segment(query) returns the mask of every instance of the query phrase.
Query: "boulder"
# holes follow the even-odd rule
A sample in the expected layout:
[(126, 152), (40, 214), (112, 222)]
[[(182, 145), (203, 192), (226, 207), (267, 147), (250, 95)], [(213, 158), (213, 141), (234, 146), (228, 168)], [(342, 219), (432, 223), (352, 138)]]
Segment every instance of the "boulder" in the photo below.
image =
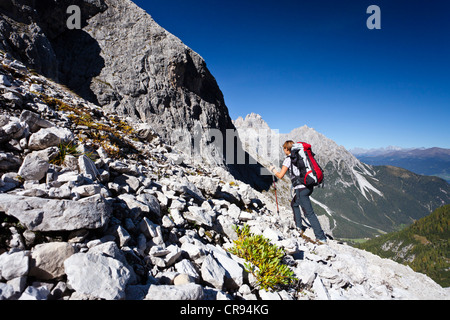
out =
[(166, 265), (166, 266), (170, 266), (174, 264), (181, 255), (182, 251), (181, 250), (178, 246), (174, 245), (171, 245), (167, 247), (167, 249), (169, 252), (164, 258)]
[(225, 281), (226, 271), (217, 261), (210, 253), (202, 263), (201, 272), (202, 279), (208, 284), (220, 290), (222, 290)]
[(155, 238), (157, 237), (162, 238), (162, 234), (160, 226), (154, 223), (149, 219), (146, 217), (144, 217), (140, 224), (140, 230), (149, 238)]
[(24, 160), (18, 172), (19, 176), (26, 180), (35, 180), (39, 181), (45, 177), (50, 165), (47, 159), (39, 152), (34, 152), (27, 155)]
[(63, 200), (47, 199), (35, 197), (28, 197), (6, 194), (0, 194), (0, 211), (4, 212), (8, 215), (13, 216), (19, 220), (31, 231), (71, 231), (79, 229), (97, 229), (106, 225), (109, 220), (112, 209), (108, 202), (101, 196), (97, 195), (83, 199), (79, 201)]
[(78, 159), (78, 164), (80, 171), (81, 174), (83, 174), (89, 178), (93, 180), (97, 179), (98, 178), (100, 174), (93, 161), (85, 155), (81, 155)]
[(174, 285), (183, 285), (196, 282), (196, 279), (193, 277), (187, 274), (181, 273), (175, 277), (173, 281)]
[(130, 274), (129, 284), (135, 284), (137, 281), (137, 277), (134, 271), (132, 266), (130, 266), (127, 260), (126, 256), (127, 254), (125, 248), (120, 249), (115, 242), (111, 240), (105, 239), (105, 242), (96, 245), (90, 248), (89, 253), (103, 255), (117, 260), (121, 262), (128, 270)]
[(28, 145), (31, 150), (40, 150), (45, 149), (49, 147), (56, 146), (63, 142), (68, 142), (74, 139), (73, 133), (69, 130), (65, 128), (51, 127), (49, 128), (43, 128), (36, 132), (31, 135), (29, 140)]
[(136, 199), (141, 202), (148, 206), (150, 212), (154, 214), (159, 217), (161, 216), (161, 207), (157, 198), (150, 194), (144, 193), (137, 196)]
[(37, 114), (28, 110), (24, 110), (21, 114), (20, 119), (21, 122), (25, 122), (28, 126), (31, 132), (34, 133), (38, 131), (42, 128), (47, 128), (52, 127), (55, 125), (53, 123), (47, 120), (43, 119)]
[(196, 262), (202, 262), (207, 253), (203, 247), (189, 242), (184, 242), (181, 247), (181, 250), (187, 254), (191, 260), (195, 261)]
[(213, 227), (213, 214), (211, 214), (203, 208), (193, 206), (189, 206), (188, 211), (183, 213), (184, 218), (189, 221), (192, 222), (209, 227)]
[(28, 126), (25, 122), (22, 122), (18, 119), (14, 117), (11, 117), (9, 123), (3, 126), (2, 129), (5, 136), (6, 134), (7, 140), (11, 139), (15, 139), (19, 140), (24, 137), (28, 135), (29, 131)]
[(224, 285), (225, 289), (232, 290), (237, 289), (244, 284), (244, 270), (242, 266), (236, 261), (229, 257), (227, 253), (222, 254), (214, 251), (214, 256), (220, 265), (224, 268), (226, 272), (225, 277), (225, 281)]
[(63, 264), (65, 260), (75, 253), (75, 249), (71, 244), (64, 242), (52, 242), (38, 245), (34, 248), (31, 254), (31, 266), (29, 274), (30, 276), (34, 276), (42, 280), (50, 280), (64, 275), (65, 273)]
[(110, 300), (119, 300), (125, 298), (125, 290), (130, 277), (130, 273), (123, 263), (113, 258), (93, 253), (77, 253), (68, 258), (64, 263), (65, 271), (66, 272), (69, 286), (77, 292), (103, 299)]
[(189, 259), (184, 259), (179, 262), (175, 264), (175, 269), (181, 274), (187, 275), (195, 281), (197, 281), (201, 278), (196, 268)]
[(2, 278), (6, 280), (10, 280), (19, 277), (23, 276), (28, 275), (29, 269), (29, 257), (30, 253), (29, 251), (25, 251), (13, 249), (8, 252), (3, 253), (0, 257), (0, 279)]
[[(17, 156), (10, 152), (0, 152), (0, 171), (7, 172), (7, 171), (16, 170), (21, 167), (22, 161), (18, 156)], [(0, 128), (0, 130), (0, 137), (2, 133)]]
[(86, 184), (88, 185), (84, 185), (76, 187), (72, 189), (72, 192), (78, 194), (82, 197), (87, 197), (95, 195), (100, 193), (101, 189), (101, 186), (96, 184)]
[(10, 103), (8, 104), (12, 104), (13, 106), (17, 106), (16, 105), (20, 107), (23, 105), (23, 97), (17, 92), (7, 92), (3, 94), (2, 93), (2, 97)]
[(193, 175), (195, 176), (188, 176), (189, 181), (195, 184), (197, 188), (204, 191), (205, 193), (210, 195), (213, 196), (215, 195), (219, 187), (219, 182), (220, 180), (216, 178), (212, 178), (203, 176), (197, 176)]
[(134, 192), (135, 192), (139, 189), (140, 185), (140, 181), (134, 176), (126, 174), (123, 174), (114, 179), (114, 183), (116, 183), (120, 186), (127, 186)]

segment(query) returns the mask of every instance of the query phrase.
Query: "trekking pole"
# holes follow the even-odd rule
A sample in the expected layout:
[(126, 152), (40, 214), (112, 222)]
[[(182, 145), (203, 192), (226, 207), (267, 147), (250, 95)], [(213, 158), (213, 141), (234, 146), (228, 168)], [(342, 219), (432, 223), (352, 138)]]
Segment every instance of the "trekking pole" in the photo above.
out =
[(277, 194), (277, 190), (275, 181), (275, 177), (276, 176), (272, 175), (273, 179), (273, 183), (275, 192), (276, 203), (277, 207), (277, 212), (279, 219), (280, 217), (278, 203)]

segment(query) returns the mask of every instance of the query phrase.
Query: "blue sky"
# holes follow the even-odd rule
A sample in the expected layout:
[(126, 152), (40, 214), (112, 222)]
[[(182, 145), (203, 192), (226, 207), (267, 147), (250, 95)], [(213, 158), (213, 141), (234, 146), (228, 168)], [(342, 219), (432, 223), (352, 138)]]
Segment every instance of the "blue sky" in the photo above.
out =
[[(404, 147), (439, 147), (450, 148), (450, 0), (315, 0), (279, 1), (157, 0), (144, 1), (134, 0), (136, 4), (143, 8), (162, 26), (203, 57), (223, 92), (232, 119), (252, 112), (259, 113), (268, 123), (270, 127), (284, 133), (306, 124), (348, 149), (356, 147), (372, 148), (393, 145)], [(381, 10), (381, 30), (369, 30), (366, 26), (368, 5), (377, 4)]]

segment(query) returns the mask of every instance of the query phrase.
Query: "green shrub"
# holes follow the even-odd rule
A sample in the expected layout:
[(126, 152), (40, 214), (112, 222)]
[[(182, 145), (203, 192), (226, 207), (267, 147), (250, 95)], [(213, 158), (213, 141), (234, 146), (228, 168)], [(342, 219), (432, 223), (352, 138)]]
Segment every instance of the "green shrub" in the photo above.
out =
[(71, 155), (78, 156), (77, 147), (73, 142), (73, 141), (69, 142), (63, 142), (58, 145), (59, 152), (58, 156), (54, 159), (49, 162), (56, 165), (62, 165), (64, 162), (67, 155)]
[(292, 270), (286, 265), (281, 262), (285, 254), (283, 249), (271, 244), (269, 240), (260, 235), (255, 235), (251, 233), (248, 225), (244, 225), (242, 228), (234, 227), (239, 238), (234, 241), (234, 246), (228, 251), (244, 259), (248, 262), (244, 264), (246, 271), (252, 274), (256, 277), (259, 286), (264, 290), (273, 289), (280, 285), (288, 285), (294, 281), (297, 281)]

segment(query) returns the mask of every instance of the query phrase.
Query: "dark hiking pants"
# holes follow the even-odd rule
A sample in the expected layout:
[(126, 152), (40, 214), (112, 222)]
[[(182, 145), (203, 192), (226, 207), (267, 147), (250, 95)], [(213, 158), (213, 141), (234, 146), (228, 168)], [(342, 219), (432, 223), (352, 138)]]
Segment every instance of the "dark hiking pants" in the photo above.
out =
[(305, 188), (303, 189), (294, 189), (295, 193), (294, 199), (292, 200), (291, 204), (294, 214), (294, 218), (296, 226), (300, 229), (302, 229), (302, 217), (300, 209), (301, 207), (306, 218), (310, 224), (314, 232), (316, 239), (321, 240), (327, 239), (321, 227), (320, 223), (314, 211), (310, 200), (310, 196), (313, 192), (313, 188)]

